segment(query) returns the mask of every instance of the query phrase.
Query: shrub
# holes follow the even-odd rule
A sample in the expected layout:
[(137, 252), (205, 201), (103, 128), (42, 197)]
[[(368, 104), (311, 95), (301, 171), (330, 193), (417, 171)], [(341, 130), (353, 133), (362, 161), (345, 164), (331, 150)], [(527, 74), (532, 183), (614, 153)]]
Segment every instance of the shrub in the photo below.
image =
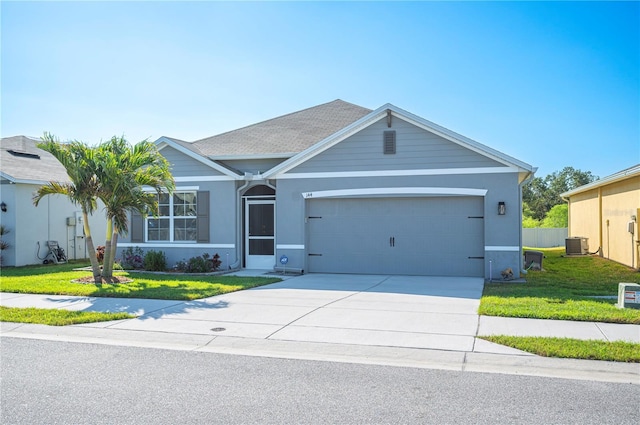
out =
[(164, 252), (151, 250), (145, 254), (144, 259), (144, 268), (149, 271), (166, 271), (166, 258)]
[(122, 268), (127, 269), (142, 269), (144, 266), (144, 255), (143, 250), (139, 247), (127, 247), (122, 253), (122, 259), (121, 264)]
[(221, 264), (220, 257), (217, 253), (211, 258), (208, 253), (205, 253), (201, 256), (196, 256), (189, 259), (188, 261), (184, 260), (180, 261), (176, 264), (175, 268), (179, 271), (187, 273), (206, 273), (214, 271), (218, 269)]

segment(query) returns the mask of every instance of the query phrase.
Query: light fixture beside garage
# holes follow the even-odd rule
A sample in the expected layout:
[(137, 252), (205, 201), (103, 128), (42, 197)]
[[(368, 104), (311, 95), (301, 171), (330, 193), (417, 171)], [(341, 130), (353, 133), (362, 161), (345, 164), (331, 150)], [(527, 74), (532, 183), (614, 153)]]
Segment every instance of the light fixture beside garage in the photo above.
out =
[(505, 202), (501, 201), (498, 204), (498, 215), (505, 215), (506, 213), (506, 207)]

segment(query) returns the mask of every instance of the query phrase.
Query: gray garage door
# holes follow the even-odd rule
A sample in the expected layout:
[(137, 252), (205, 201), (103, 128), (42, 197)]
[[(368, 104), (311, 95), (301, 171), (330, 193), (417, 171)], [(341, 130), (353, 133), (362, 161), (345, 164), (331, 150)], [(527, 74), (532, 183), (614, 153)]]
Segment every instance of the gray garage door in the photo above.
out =
[(484, 276), (483, 201), (482, 197), (423, 197), (419, 198), (368, 198), (346, 199), (316, 199), (307, 201), (308, 269), (311, 272), (458, 276)]

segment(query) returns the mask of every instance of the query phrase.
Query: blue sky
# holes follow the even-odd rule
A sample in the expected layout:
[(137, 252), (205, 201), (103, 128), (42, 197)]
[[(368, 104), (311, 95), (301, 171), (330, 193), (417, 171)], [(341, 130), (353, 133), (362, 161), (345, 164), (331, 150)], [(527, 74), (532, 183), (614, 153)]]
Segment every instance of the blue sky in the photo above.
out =
[(39, 136), (46, 130), (63, 140), (76, 139), (92, 144), (122, 133), (132, 142), (166, 136), (192, 141), (339, 98), (374, 110), (388, 102), (540, 168), (538, 177), (571, 166), (603, 177), (640, 162), (640, 4), (636, 2), (453, 3), (431, 2), (261, 2), (257, 3), (189, 2), (1, 2), (1, 134)]

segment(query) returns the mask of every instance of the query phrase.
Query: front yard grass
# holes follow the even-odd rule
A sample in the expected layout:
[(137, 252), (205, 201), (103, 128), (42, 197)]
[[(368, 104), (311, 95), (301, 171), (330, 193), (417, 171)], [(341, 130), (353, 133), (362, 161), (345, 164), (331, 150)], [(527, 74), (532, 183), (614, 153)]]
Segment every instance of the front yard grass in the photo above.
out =
[(567, 338), (533, 337), (519, 337), (499, 335), (500, 336), (484, 336), (479, 338), (499, 344), (515, 348), (524, 351), (547, 357), (570, 358), (622, 362), (640, 363), (640, 344), (621, 341), (610, 342), (595, 340), (582, 340)]
[(615, 305), (617, 299), (596, 298), (606, 296), (617, 297), (619, 282), (640, 283), (640, 273), (620, 264), (595, 256), (565, 257), (563, 248), (535, 249), (544, 252), (543, 267), (544, 271), (530, 271), (526, 276), (526, 283), (486, 283), (478, 314), (493, 316), (532, 318), (640, 324), (640, 310), (626, 309), (618, 309)]
[(194, 300), (251, 288), (280, 281), (280, 278), (254, 277), (243, 277), (216, 275), (166, 274), (115, 272), (115, 276), (127, 276), (133, 279), (131, 283), (101, 284), (71, 283), (72, 280), (92, 275), (90, 271), (74, 271), (73, 269), (86, 264), (72, 263), (57, 265), (42, 265), (2, 269), (0, 279), (0, 292), (86, 296), (105, 297), (134, 298), (180, 300)]
[(76, 324), (100, 322), (133, 318), (137, 317), (125, 312), (113, 313), (72, 311), (53, 309), (27, 308), (16, 308), (0, 306), (0, 321), (5, 322), (14, 322), (36, 324), (41, 324), (53, 326), (63, 326)]

